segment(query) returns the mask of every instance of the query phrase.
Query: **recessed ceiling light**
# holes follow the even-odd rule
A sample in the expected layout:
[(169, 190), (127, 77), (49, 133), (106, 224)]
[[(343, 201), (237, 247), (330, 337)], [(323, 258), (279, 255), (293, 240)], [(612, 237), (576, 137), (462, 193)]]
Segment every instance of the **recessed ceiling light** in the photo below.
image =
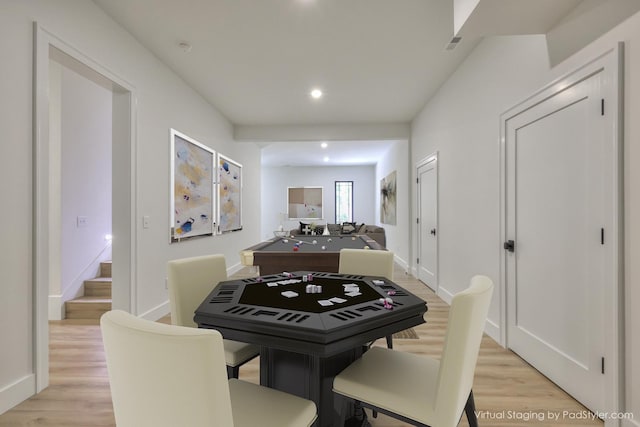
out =
[(323, 95), (323, 94), (322, 90), (316, 88), (311, 91), (310, 94), (312, 98), (317, 99), (321, 98)]
[(324, 162), (328, 162), (329, 161), (329, 157), (327, 156), (326, 155), (323, 159)]
[(323, 148), (323, 149), (328, 147), (328, 146), (327, 142), (322, 142), (321, 144), (321, 148)]

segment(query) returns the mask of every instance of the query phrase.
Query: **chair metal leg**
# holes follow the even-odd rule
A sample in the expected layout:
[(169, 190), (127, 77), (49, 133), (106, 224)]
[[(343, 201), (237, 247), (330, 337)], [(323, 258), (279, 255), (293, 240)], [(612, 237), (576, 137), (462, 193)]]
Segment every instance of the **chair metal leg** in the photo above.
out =
[(476, 414), (475, 404), (473, 394), (472, 389), (466, 402), (464, 410), (466, 414), (468, 421), (470, 427), (478, 427), (478, 422)]
[(366, 420), (366, 414), (363, 407), (362, 406), (361, 402), (356, 400), (354, 406), (354, 418), (358, 421), (362, 422), (362, 421)]
[(364, 408), (361, 403), (361, 402), (356, 400), (354, 404), (354, 417), (348, 421), (353, 422), (348, 426), (359, 427), (371, 427), (371, 425), (368, 421), (368, 418)]
[(239, 373), (239, 366), (232, 367), (227, 365), (227, 373), (228, 379), (229, 379), (233, 378), (238, 379)]
[(393, 336), (391, 335), (387, 335), (386, 338), (387, 345), (388, 349), (393, 349)]

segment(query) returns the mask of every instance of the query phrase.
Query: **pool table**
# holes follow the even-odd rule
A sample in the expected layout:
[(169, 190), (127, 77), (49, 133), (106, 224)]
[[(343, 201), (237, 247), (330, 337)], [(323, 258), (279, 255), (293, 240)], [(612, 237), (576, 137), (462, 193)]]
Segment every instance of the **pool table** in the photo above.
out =
[(387, 250), (374, 240), (366, 235), (312, 236), (299, 236), (278, 237), (265, 241), (241, 251), (240, 256), (242, 264), (246, 266), (258, 266), (260, 275), (275, 274), (285, 271), (309, 271), (338, 272), (340, 250), (344, 248), (382, 250)]

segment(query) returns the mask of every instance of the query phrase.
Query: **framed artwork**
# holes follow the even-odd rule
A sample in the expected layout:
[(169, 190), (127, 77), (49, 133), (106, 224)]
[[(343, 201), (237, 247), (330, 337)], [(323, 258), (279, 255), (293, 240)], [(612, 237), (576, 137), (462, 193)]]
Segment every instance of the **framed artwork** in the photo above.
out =
[(228, 232), (242, 230), (242, 217), (241, 213), (242, 201), (242, 165), (221, 154), (218, 154), (218, 181), (219, 185), (218, 200), (218, 223), (219, 231), (223, 233)]
[(212, 236), (215, 231), (214, 215), (215, 195), (214, 191), (215, 151), (191, 138), (171, 128), (170, 134), (171, 150), (171, 178), (170, 203), (171, 207), (170, 218), (171, 223), (170, 232), (170, 242), (177, 242), (195, 237)]
[(287, 219), (319, 219), (323, 218), (323, 187), (288, 187), (287, 192)]
[(396, 225), (396, 179), (397, 173), (395, 170), (380, 181), (380, 221), (385, 224)]

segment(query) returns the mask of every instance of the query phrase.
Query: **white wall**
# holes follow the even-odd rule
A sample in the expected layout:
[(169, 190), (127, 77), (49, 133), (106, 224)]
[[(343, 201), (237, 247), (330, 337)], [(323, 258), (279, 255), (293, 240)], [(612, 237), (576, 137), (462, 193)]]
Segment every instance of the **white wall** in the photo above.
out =
[[(497, 281), (499, 277), (499, 257), (502, 251), (499, 239), (499, 114), (539, 86), (543, 80), (539, 77), (546, 72), (546, 47), (544, 36), (493, 37), (481, 42), (414, 121), (412, 140), (412, 182), (415, 182), (415, 164), (438, 150), (438, 180), (439, 263), (438, 274), (440, 291), (445, 299), (467, 287), (469, 279), (475, 274), (485, 274)], [(488, 318), (497, 330), (500, 321), (499, 295), (496, 291)], [(415, 206), (416, 195), (412, 194)]]
[[(3, 353), (0, 368), (0, 413), (33, 393), (33, 346), (32, 207), (32, 108), (33, 20), (37, 21), (41, 26), (133, 87), (135, 99), (136, 168), (134, 209), (137, 216), (133, 228), (135, 233), (136, 297), (133, 312), (153, 319), (168, 312), (167, 293), (165, 288), (166, 262), (171, 259), (208, 253), (223, 253), (229, 266), (239, 265), (239, 250), (259, 240), (260, 218), (260, 167), (259, 149), (253, 144), (238, 145), (233, 142), (231, 125), (216, 109), (206, 102), (128, 33), (116, 24), (91, 2), (74, 0), (27, 0), (0, 2), (0, 55), (11, 60), (0, 61), (0, 127), (3, 131), (0, 179), (7, 184), (0, 187), (0, 199), (7, 201), (0, 213), (0, 219), (5, 225), (0, 246), (0, 269), (3, 273), (0, 303), (0, 347)], [(169, 130), (171, 126), (243, 164), (244, 191), (243, 204), (244, 229), (240, 232), (169, 245)], [(142, 215), (150, 215), (152, 225), (146, 230), (140, 226)]]
[[(435, 151), (439, 151), (440, 284), (448, 294), (465, 288), (472, 274), (483, 272), (497, 281), (499, 277), (499, 258), (502, 254), (499, 232), (499, 115), (538, 89), (614, 47), (618, 41), (626, 41), (624, 156), (625, 208), (625, 230), (626, 374), (626, 409), (636, 415), (634, 422), (624, 421), (625, 426), (637, 425), (640, 418), (640, 341), (640, 312), (634, 308), (640, 303), (640, 262), (640, 228), (637, 220), (640, 216), (640, 126), (640, 87), (636, 80), (640, 73), (640, 14), (636, 14), (625, 22), (554, 68), (549, 68), (544, 36), (497, 37), (484, 39), (413, 121), (412, 146), (412, 163)], [(494, 337), (498, 337), (499, 303), (495, 294), (488, 319), (495, 324), (489, 331)]]
[(12, 9), (23, 8), (16, 2), (1, 2), (0, 7), (0, 51), (4, 57), (12, 60), (0, 60), (0, 128), (4, 134), (0, 141), (3, 154), (0, 159), (0, 199), (4, 201), (0, 214), (0, 223), (5, 224), (0, 245), (0, 262), (2, 297), (0, 301), (0, 347), (2, 351), (2, 360), (0, 364), (0, 413), (17, 402), (23, 394), (33, 387), (32, 331), (31, 268), (32, 209), (31, 128), (31, 66), (32, 60), (31, 27), (25, 15), (18, 20)]
[[(287, 187), (318, 186), (323, 187), (323, 211), (324, 219), (317, 222), (321, 224), (328, 223), (335, 223), (335, 180), (354, 181), (353, 193), (354, 197), (354, 221), (358, 223), (374, 224), (376, 216), (376, 205), (375, 166), (346, 166), (262, 168), (262, 223), (261, 233), (262, 239), (273, 238), (273, 230), (277, 230), (279, 225), (279, 212), (286, 212), (287, 204)], [(290, 230), (299, 226), (299, 221), (285, 221), (284, 226), (285, 230)]]
[[(83, 281), (96, 276), (98, 271), (87, 271), (110, 245), (104, 236), (112, 234), (111, 172), (112, 130), (112, 92), (64, 66), (62, 70), (61, 111), (62, 136), (61, 177), (62, 188), (61, 195), (61, 290), (63, 294), (77, 294)], [(78, 217), (86, 218), (85, 224), (78, 223)]]
[[(376, 167), (376, 212), (375, 223), (385, 228), (387, 248), (394, 253), (396, 261), (402, 265), (405, 270), (409, 270), (410, 260), (410, 233), (413, 216), (409, 207), (411, 195), (415, 190), (415, 186), (411, 182), (411, 173), (409, 165), (409, 141), (397, 141), (393, 145), (378, 163)], [(380, 181), (393, 171), (397, 172), (396, 181), (397, 190), (396, 199), (397, 203), (396, 210), (396, 225), (380, 223)]]

